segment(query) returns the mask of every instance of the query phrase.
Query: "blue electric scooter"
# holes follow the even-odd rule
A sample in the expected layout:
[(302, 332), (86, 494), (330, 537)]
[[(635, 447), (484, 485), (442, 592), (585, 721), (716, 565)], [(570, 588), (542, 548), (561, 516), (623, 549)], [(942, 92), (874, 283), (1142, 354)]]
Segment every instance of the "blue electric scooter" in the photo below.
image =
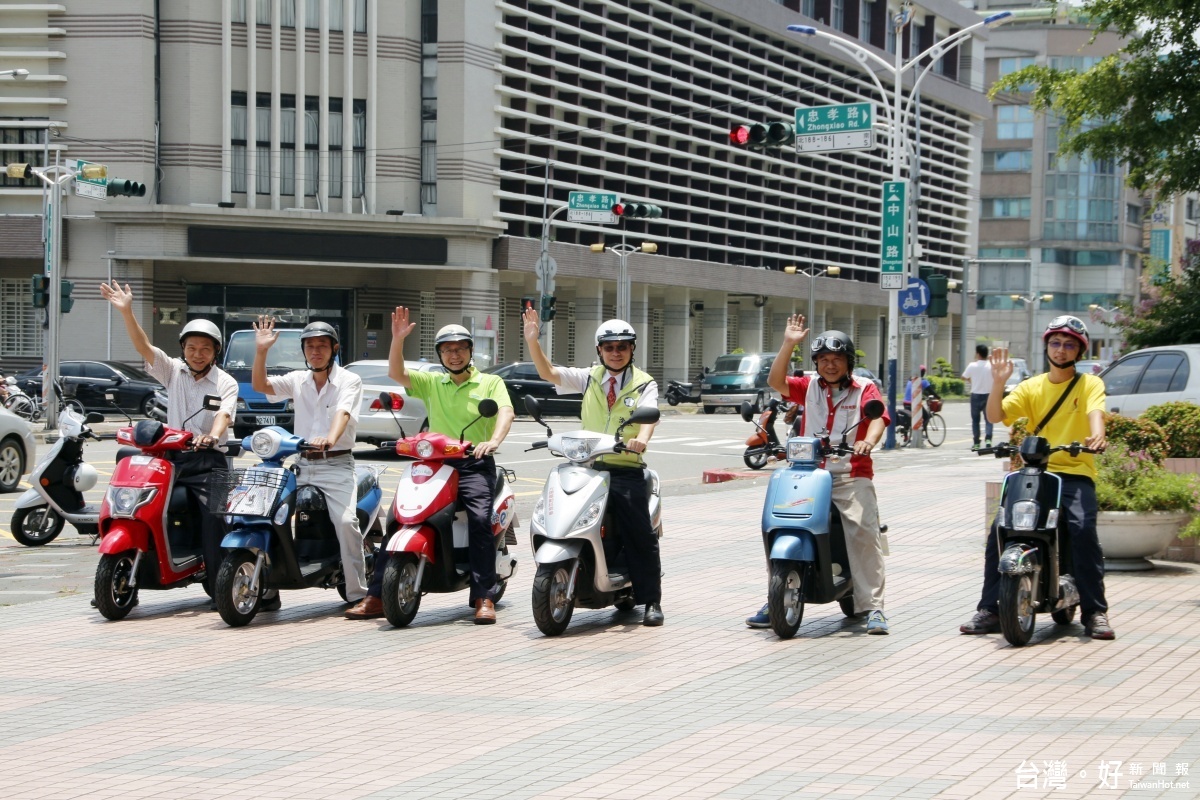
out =
[[(322, 491), (314, 486), (297, 486), (296, 468), (284, 466), (283, 461), (290, 456), (319, 449), (281, 427), (267, 427), (243, 439), (243, 449), (257, 455), (262, 462), (247, 469), (229, 471), (225, 487), (214, 486), (211, 495), (212, 511), (226, 518), (229, 529), (221, 544), (226, 553), (217, 575), (215, 600), (221, 617), (231, 627), (245, 626), (257, 615), (265, 591), (336, 587), (344, 601), (346, 597), (339, 542)], [(357, 499), (356, 510), (363, 542), (368, 580), (373, 569), (375, 552), (381, 538), (378, 519), (383, 495), (378, 481), (380, 471), (373, 467), (356, 468)]]
[(762, 516), (763, 541), (770, 568), (768, 599), (771, 627), (781, 639), (793, 638), (801, 625), (805, 603), (827, 603), (838, 601), (846, 617), (854, 617), (853, 583), (840, 516), (832, 502), (832, 476), (823, 466), (827, 458), (847, 457), (853, 452), (853, 446), (847, 442), (847, 434), (861, 423), (880, 418), (885, 410), (882, 401), (872, 400), (863, 405), (863, 418), (842, 432), (841, 442), (833, 446), (828, 437), (793, 437), (788, 440), (786, 450), (787, 467), (776, 470), (769, 481)]

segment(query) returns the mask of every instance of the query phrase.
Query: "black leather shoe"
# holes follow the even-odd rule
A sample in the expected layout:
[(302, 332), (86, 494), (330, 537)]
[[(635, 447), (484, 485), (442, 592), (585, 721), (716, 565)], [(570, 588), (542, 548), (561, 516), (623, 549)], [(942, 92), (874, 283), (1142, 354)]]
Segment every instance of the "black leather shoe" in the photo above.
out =
[(664, 621), (664, 616), (660, 604), (655, 603), (646, 605), (643, 621), (643, 625), (652, 627), (661, 626)]
[(268, 612), (278, 611), (281, 607), (281, 600), (277, 591), (270, 599), (265, 598), (261, 600), (261, 611)]

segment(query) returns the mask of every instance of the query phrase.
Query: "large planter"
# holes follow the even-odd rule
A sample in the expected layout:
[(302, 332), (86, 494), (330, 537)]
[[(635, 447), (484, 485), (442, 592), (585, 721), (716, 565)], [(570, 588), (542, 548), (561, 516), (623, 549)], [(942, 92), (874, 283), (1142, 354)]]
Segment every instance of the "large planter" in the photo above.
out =
[(1188, 512), (1134, 512), (1100, 511), (1097, 518), (1098, 537), (1104, 554), (1105, 568), (1109, 571), (1140, 571), (1154, 569), (1147, 557), (1160, 553), (1174, 540), (1178, 532), (1191, 516)]

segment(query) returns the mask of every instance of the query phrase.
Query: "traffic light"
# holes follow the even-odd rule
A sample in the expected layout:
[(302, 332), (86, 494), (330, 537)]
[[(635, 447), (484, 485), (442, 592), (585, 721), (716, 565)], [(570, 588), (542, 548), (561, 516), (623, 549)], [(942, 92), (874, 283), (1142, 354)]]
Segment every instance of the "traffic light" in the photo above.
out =
[(108, 181), (106, 193), (109, 196), (119, 196), (142, 197), (146, 195), (146, 184), (125, 179), (113, 178)]
[(71, 295), (74, 285), (72, 281), (62, 279), (60, 286), (60, 313), (69, 313), (73, 306), (73, 299)]
[(740, 124), (733, 127), (730, 132), (730, 141), (735, 146), (757, 151), (766, 150), (774, 150), (793, 146), (795, 141), (795, 132), (792, 124), (781, 122), (775, 122), (767, 124), (757, 123), (748, 125)]
[(526, 310), (533, 309), (538, 310), (538, 299), (533, 296), (523, 296), (521, 300), (521, 313), (523, 317)]
[(33, 275), (31, 279), (32, 289), (32, 304), (34, 308), (47, 308), (49, 304), (49, 295), (48, 291), (49, 283), (49, 278), (43, 274), (41, 275)]
[(555, 318), (556, 311), (555, 307), (556, 299), (554, 295), (542, 295), (541, 300), (541, 317), (542, 321), (547, 322), (551, 321)]
[(933, 274), (926, 281), (930, 290), (930, 300), (928, 310), (928, 316), (938, 318), (944, 318), (948, 316), (948, 279), (945, 275)]
[(641, 203), (618, 203), (612, 207), (612, 213), (616, 216), (625, 219), (656, 219), (662, 217), (662, 208), (656, 205)]

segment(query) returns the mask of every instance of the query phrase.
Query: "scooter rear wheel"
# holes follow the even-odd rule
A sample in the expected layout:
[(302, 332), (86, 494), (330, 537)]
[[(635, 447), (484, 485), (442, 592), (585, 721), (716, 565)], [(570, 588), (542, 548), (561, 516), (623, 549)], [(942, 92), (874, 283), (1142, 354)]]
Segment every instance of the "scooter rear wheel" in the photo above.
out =
[(673, 407), (678, 406), (680, 401), (678, 396), (673, 393), (668, 393), (666, 397), (668, 404)]
[(744, 462), (748, 468), (756, 470), (760, 469), (765, 466), (768, 460), (768, 455), (764, 448), (760, 447), (757, 448), (751, 447), (744, 452), (743, 458)]
[(94, 597), (96, 607), (105, 618), (114, 621), (124, 619), (137, 603), (137, 588), (129, 586), (133, 575), (134, 551), (126, 551), (121, 553), (102, 555), (98, 563), (94, 583)]
[(411, 623), (419, 610), (421, 599), (420, 587), (416, 585), (418, 566), (416, 557), (409, 553), (397, 553), (392, 555), (385, 570), (382, 585), (382, 598), (384, 613), (389, 623), (398, 628), (405, 627)]
[(572, 617), (575, 603), (574, 598), (567, 598), (567, 589), (570, 581), (571, 562), (539, 565), (533, 581), (532, 596), (532, 609), (536, 625), (543, 634), (549, 636), (560, 636), (567, 628)]
[(1014, 646), (1023, 646), (1030, 641), (1035, 625), (1035, 613), (1032, 607), (1032, 576), (1025, 574), (1020, 575), (1002, 575), (999, 596), (999, 618), (1002, 632), (1006, 640)]
[(249, 624), (256, 615), (261, 605), (261, 598), (264, 581), (260, 575), (259, 590), (253, 593), (250, 588), (255, 569), (256, 557), (247, 550), (234, 550), (226, 555), (217, 574), (216, 585), (216, 600), (218, 612), (223, 620), (231, 627), (240, 627)]
[(17, 509), (13, 515), (10, 526), (13, 537), (18, 543), (30, 547), (44, 545), (54, 540), (62, 532), (65, 522), (62, 516), (47, 506)]
[(768, 596), (769, 613), (772, 630), (782, 639), (789, 639), (795, 636), (802, 623), (804, 606), (803, 567), (796, 562), (784, 561), (772, 562)]

